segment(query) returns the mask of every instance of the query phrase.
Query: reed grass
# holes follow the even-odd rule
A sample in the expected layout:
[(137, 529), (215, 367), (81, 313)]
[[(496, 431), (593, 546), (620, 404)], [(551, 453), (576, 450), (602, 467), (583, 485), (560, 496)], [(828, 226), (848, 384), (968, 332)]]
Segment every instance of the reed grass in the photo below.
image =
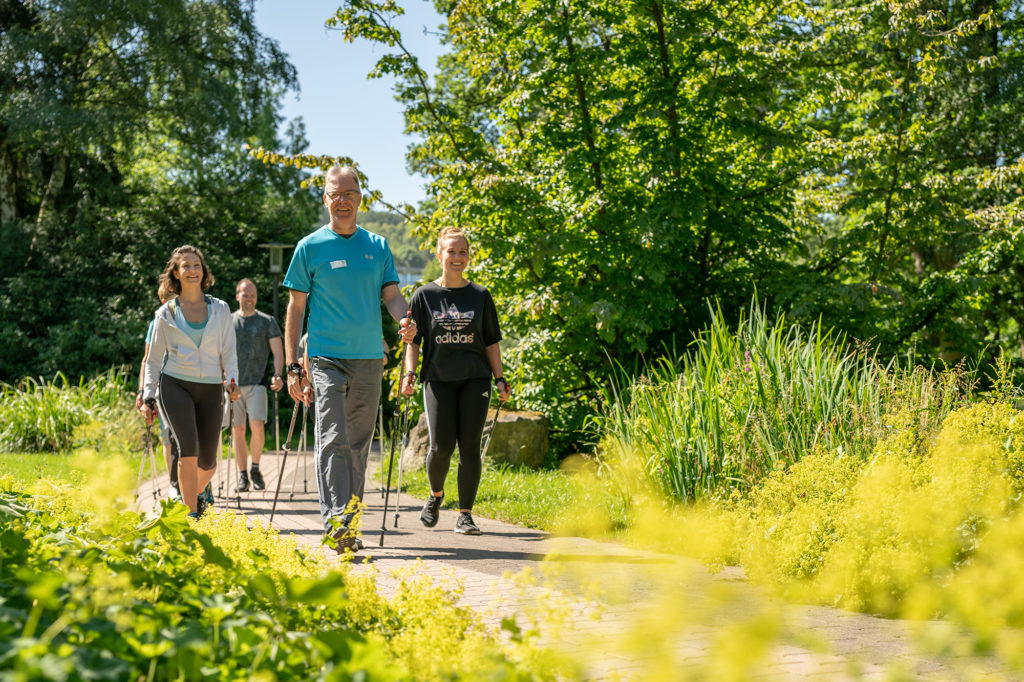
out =
[(807, 330), (787, 322), (782, 314), (771, 320), (755, 302), (732, 329), (717, 306), (710, 306), (711, 321), (679, 359), (658, 358), (637, 377), (618, 367), (603, 397), (604, 410), (589, 423), (600, 440), (599, 452), (626, 452), (641, 459), (643, 472), (676, 500), (693, 501), (712, 495), (747, 490), (773, 471), (791, 465), (810, 452), (827, 449), (841, 456), (868, 458), (875, 442), (893, 427), (892, 419), (915, 419), (921, 433), (934, 433), (948, 413), (971, 400), (976, 373), (962, 365), (936, 372), (915, 364), (913, 359), (884, 361), (862, 348), (852, 348), (845, 338), (815, 323)]
[(16, 385), (0, 384), (0, 452), (62, 452), (73, 447), (76, 428), (86, 424), (124, 418), (125, 414), (132, 409), (128, 377), (123, 369), (112, 369), (91, 379), (80, 378), (77, 384), (71, 383), (63, 373), (59, 373), (50, 381), (28, 377), (23, 379)]

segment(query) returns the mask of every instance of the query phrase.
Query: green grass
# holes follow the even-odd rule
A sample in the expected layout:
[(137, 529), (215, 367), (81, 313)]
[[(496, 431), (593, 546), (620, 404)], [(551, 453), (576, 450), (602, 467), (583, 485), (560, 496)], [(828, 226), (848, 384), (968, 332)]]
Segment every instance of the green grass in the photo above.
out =
[[(571, 476), (560, 471), (498, 468), (484, 468), (474, 509), (475, 514), (527, 527), (550, 531), (555, 529), (565, 512), (578, 500), (577, 487)], [(425, 469), (403, 472), (403, 494), (411, 496), (422, 503), (430, 492)], [(453, 466), (446, 480), (443, 509), (458, 509), (457, 466)]]
[(73, 483), (79, 481), (82, 475), (71, 466), (71, 453), (63, 453), (0, 453), (0, 473), (11, 476), (18, 484), (27, 486), (36, 481), (44, 478), (68, 481)]
[[(81, 483), (84, 473), (72, 464), (78, 451), (67, 451), (58, 453), (0, 453), (0, 475), (10, 476), (17, 485), (27, 487), (36, 481), (44, 479), (64, 481), (74, 484)], [(122, 450), (117, 453), (126, 459), (136, 473), (143, 452)], [(113, 453), (108, 448), (97, 451), (91, 450), (89, 455), (103, 460)], [(158, 473), (163, 473), (165, 469), (161, 452), (158, 445), (156, 450)], [(143, 475), (147, 480), (150, 476), (148, 465)]]

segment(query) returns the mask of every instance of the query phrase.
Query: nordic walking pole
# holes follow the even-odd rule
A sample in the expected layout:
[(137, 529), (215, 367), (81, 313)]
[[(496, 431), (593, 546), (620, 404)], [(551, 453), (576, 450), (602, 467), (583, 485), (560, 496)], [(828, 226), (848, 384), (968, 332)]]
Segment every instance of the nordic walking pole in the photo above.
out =
[[(384, 435), (384, 418), (383, 395), (378, 410), (379, 421), (378, 426), (378, 430), (380, 458), (380, 470), (379, 474), (381, 484), (383, 483), (383, 471)], [(384, 497), (384, 485), (377, 485), (382, 498)]]
[[(136, 493), (136, 499), (140, 498), (140, 492), (141, 484), (144, 472), (146, 457), (144, 452), (140, 460), (140, 465), (139, 472), (137, 480)], [(147, 426), (147, 436), (148, 434), (148, 424)]]
[(157, 483), (157, 476), (155, 462), (151, 425), (147, 424), (146, 431), (146, 440), (151, 472), (151, 478), (153, 489), (153, 496), (155, 501), (158, 500), (160, 494), (160, 490)]
[[(396, 441), (398, 437), (399, 415), (399, 411), (396, 406), (394, 413), (394, 426), (391, 441), (388, 472), (387, 481), (385, 489), (384, 506), (379, 546), (383, 548), (384, 542), (384, 536), (386, 532), (386, 525), (391, 476), (393, 468), (393, 461)], [(383, 465), (383, 457), (382, 459), (382, 467)]]
[[(403, 414), (400, 426), (401, 439), (402, 447), (399, 454), (399, 473), (396, 494), (396, 504), (394, 518), (394, 526), (397, 530), (400, 511), (400, 503), (401, 497), (404, 450), (407, 445), (408, 431), (408, 418), (409, 402), (410, 396), (405, 396), (404, 401)], [(399, 393), (401, 393), (401, 377), (405, 371), (405, 365), (409, 351), (409, 343), (405, 341), (399, 381)], [(407, 318), (411, 319), (413, 311), (409, 310), (406, 314)]]
[(279, 467), (278, 478), (272, 508), (268, 524), (268, 530), (272, 523), (280, 491), (284, 470), (289, 452), (293, 433), (299, 406), (298, 401), (294, 406), (284, 450), (281, 462)]
[[(305, 454), (305, 440), (306, 432), (307, 406), (303, 403), (303, 410), (302, 431), (300, 434), (299, 445), (297, 455), (300, 460), (304, 462)], [(299, 466), (294, 466), (290, 493), (289, 496), (289, 501), (294, 499), (296, 485)]]
[(279, 417), (279, 391), (274, 391), (274, 420), (275, 442), (275, 450), (280, 451), (280, 440)]
[(493, 433), (493, 432), (498, 420), (498, 418), (502, 405), (501, 401), (499, 401), (495, 414), (491, 421), (491, 426), (487, 433), (483, 446), (482, 446), (480, 455), (482, 461), (486, 453)]
[[(229, 413), (228, 428), (229, 458), (229, 462), (226, 466), (228, 469), (236, 460), (236, 454), (233, 433), (233, 416), (234, 412), (233, 407), (229, 399), (228, 409)], [(236, 505), (239, 510), (241, 509), (241, 492), (236, 486)], [(230, 476), (228, 479), (228, 487), (230, 484)]]
[(396, 493), (396, 504), (394, 516), (394, 527), (397, 529), (400, 512), (400, 504), (402, 487), (404, 451), (408, 443), (408, 413), (410, 396), (406, 396), (404, 400), (404, 405), (400, 431), (402, 436), (401, 444), (401, 449), (399, 455), (399, 469)]

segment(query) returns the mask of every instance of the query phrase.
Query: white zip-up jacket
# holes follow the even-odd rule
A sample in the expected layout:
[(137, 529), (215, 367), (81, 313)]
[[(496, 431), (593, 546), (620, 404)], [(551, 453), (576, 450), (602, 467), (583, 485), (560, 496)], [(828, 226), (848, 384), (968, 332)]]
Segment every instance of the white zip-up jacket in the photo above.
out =
[[(210, 304), (210, 314), (198, 348), (189, 335), (179, 327), (175, 319), (176, 300), (171, 300), (160, 307), (155, 314), (154, 330), (144, 374), (144, 399), (156, 398), (158, 377), (164, 369), (182, 377), (192, 377), (199, 380), (235, 381), (237, 386), (238, 375), (235, 334), (229, 305), (220, 299), (208, 297)], [(165, 351), (168, 356), (163, 360)]]

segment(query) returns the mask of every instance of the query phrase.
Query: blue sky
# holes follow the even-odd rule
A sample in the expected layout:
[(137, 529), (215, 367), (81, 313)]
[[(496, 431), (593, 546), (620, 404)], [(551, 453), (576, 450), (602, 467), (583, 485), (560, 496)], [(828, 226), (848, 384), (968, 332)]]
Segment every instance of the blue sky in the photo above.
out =
[[(256, 24), (263, 34), (276, 40), (297, 70), (301, 89), (299, 93), (290, 92), (285, 95), (282, 112), (286, 119), (301, 117), (305, 121), (310, 154), (350, 155), (368, 177), (370, 187), (381, 190), (389, 203), (408, 202), (414, 204), (425, 197), (423, 177), (410, 175), (406, 170), (405, 151), (413, 139), (405, 135), (401, 107), (393, 98), (393, 80), (389, 78), (370, 80), (365, 77), (385, 52), (383, 48), (361, 41), (345, 43), (340, 31), (326, 29), (323, 22), (339, 8), (339, 0), (256, 0)], [(437, 57), (443, 51), (435, 31), (442, 20), (430, 2), (422, 0), (398, 0), (406, 12), (398, 24), (407, 45), (428, 72), (433, 73)], [(424, 34), (424, 28), (435, 35)]]

